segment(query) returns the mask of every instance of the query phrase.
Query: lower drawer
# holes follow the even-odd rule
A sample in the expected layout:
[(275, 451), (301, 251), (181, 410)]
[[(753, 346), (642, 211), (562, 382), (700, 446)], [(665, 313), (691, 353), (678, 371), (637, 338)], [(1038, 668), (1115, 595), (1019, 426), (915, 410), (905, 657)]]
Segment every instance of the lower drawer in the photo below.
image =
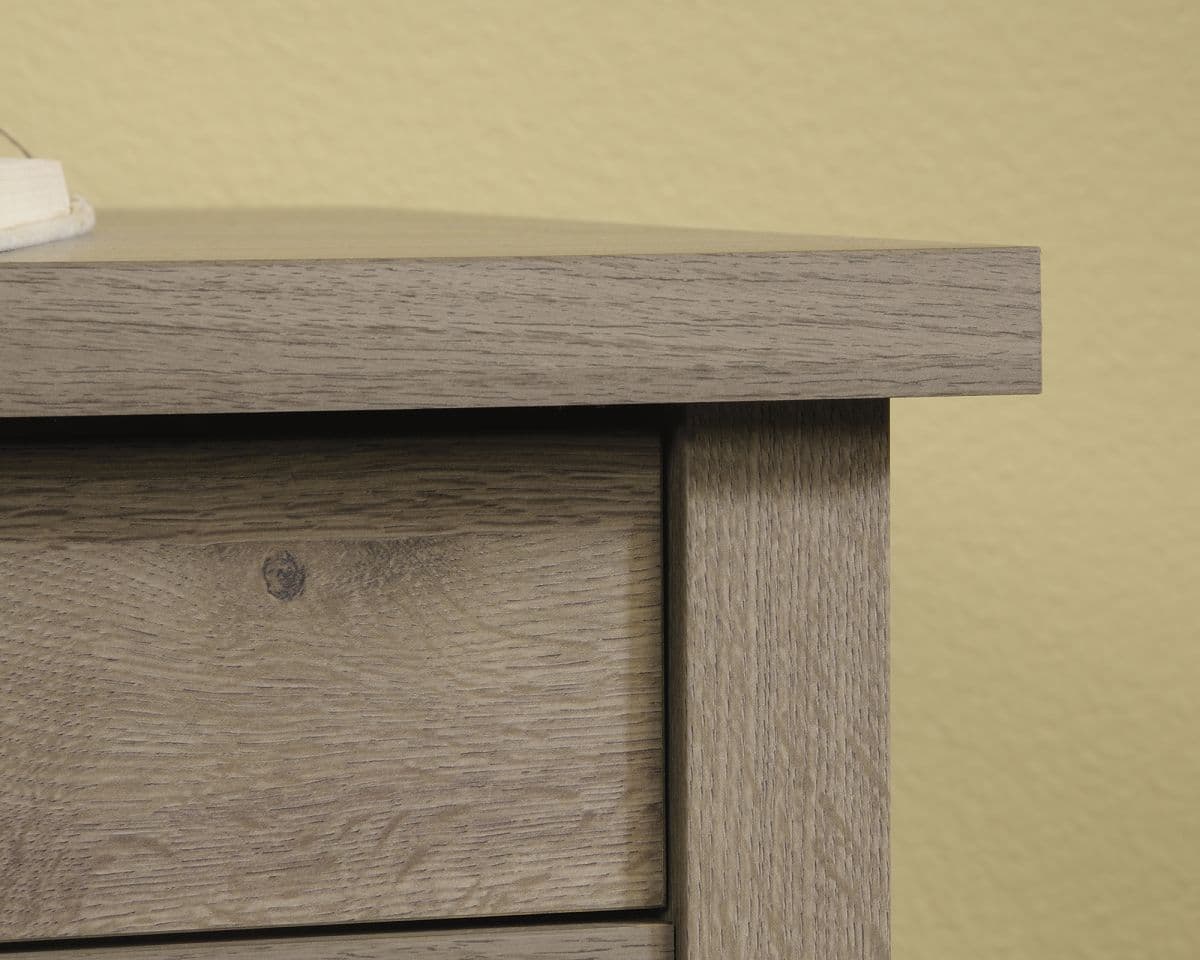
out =
[(317, 936), (273, 939), (125, 946), (117, 953), (112, 947), (80, 948), (8, 954), (9, 960), (206, 960), (669, 960), (673, 957), (672, 926), (664, 923), (602, 923), (366, 934), (346, 936)]
[(0, 940), (653, 907), (663, 900), (663, 803), (660, 448), (656, 438), (449, 437), (203, 442), (6, 447), (0, 463)]

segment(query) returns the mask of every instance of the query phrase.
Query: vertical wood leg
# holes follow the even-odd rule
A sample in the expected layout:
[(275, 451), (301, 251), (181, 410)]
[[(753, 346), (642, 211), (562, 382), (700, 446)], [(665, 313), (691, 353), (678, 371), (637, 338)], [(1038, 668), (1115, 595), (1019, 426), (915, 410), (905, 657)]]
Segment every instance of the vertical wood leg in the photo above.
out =
[(676, 926), (677, 960), (874, 960), (889, 956), (888, 630), (888, 404), (887, 400), (723, 405), (689, 407), (673, 441), (669, 465), (669, 566), (670, 910)]

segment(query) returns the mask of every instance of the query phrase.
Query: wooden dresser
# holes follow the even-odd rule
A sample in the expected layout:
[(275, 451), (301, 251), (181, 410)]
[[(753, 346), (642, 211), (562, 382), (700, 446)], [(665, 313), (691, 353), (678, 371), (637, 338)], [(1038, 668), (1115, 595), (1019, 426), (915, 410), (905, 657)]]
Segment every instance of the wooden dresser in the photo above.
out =
[(0, 256), (0, 954), (80, 960), (350, 960), (845, 960), (888, 957), (888, 397), (1036, 392), (1041, 385), (1038, 251), (362, 211), (101, 213), (93, 236)]

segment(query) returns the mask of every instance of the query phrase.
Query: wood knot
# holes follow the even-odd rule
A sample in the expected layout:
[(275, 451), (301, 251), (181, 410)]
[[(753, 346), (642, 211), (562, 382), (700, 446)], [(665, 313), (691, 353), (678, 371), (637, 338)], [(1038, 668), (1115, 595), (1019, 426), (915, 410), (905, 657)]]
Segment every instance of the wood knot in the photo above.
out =
[(268, 555), (263, 563), (262, 574), (269, 594), (280, 601), (290, 601), (301, 595), (304, 591), (306, 576), (305, 566), (288, 550), (277, 550)]

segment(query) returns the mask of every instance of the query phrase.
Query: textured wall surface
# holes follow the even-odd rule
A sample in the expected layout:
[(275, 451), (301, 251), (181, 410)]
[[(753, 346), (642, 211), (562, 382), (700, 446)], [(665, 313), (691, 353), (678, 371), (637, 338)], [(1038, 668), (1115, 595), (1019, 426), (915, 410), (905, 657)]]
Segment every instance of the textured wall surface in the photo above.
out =
[(64, 160), (74, 187), (104, 206), (378, 204), (731, 227), (1039, 244), (1044, 248), (1045, 394), (1037, 398), (899, 401), (894, 403), (894, 925), (896, 958), (1192, 958), (1200, 945), (1200, 642), (1196, 618), (1200, 554), (1200, 409), (1198, 396), (1200, 271), (1200, 9), (1193, 2), (827, 2), (730, 3), (374, 2), (83, 2), (0, 0), (0, 119), (40, 154)]

